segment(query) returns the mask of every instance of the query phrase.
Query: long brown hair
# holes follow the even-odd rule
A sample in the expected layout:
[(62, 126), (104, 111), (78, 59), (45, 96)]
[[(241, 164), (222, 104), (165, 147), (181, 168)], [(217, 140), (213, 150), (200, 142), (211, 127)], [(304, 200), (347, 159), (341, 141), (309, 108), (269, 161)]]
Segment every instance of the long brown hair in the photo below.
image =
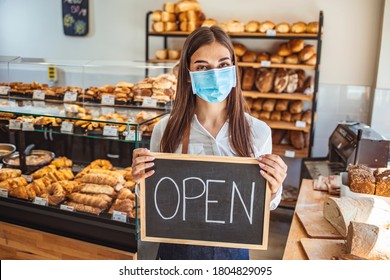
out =
[(227, 109), (229, 129), (229, 138), (230, 144), (234, 151), (239, 156), (251, 156), (254, 154), (250, 127), (245, 115), (246, 104), (242, 94), (236, 57), (232, 43), (228, 35), (219, 27), (214, 26), (210, 27), (202, 27), (197, 29), (188, 36), (184, 44), (181, 54), (179, 66), (177, 90), (175, 101), (166, 127), (161, 142), (160, 147), (161, 151), (171, 153), (175, 152), (183, 137), (185, 129), (190, 126), (195, 111), (196, 101), (196, 97), (193, 93), (190, 81), (189, 71), (190, 67), (190, 60), (193, 54), (202, 46), (217, 42), (226, 47), (229, 51), (231, 55), (232, 61), (236, 68), (236, 85), (227, 97)]

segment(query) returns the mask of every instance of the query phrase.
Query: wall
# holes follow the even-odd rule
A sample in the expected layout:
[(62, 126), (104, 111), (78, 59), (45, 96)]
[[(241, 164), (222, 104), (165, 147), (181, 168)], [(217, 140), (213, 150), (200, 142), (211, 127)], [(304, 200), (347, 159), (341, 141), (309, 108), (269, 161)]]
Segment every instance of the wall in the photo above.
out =
[(390, 140), (390, 118), (388, 117), (389, 113), (390, 103), (390, 78), (389, 80), (390, 67), (390, 0), (386, 0), (384, 11), (381, 42), (380, 54), (380, 58), (378, 70), (378, 75), (376, 83), (376, 87), (374, 95), (373, 106), (373, 110), (371, 120), (371, 126), (376, 130), (385, 136)]
[[(319, 11), (323, 10), (325, 19), (321, 62), (320, 85), (318, 96), (318, 122), (316, 128), (313, 156), (326, 156), (328, 139), (338, 122), (344, 120), (369, 122), (371, 94), (376, 82), (377, 65), (384, 0), (292, 0), (288, 1), (282, 0), (267, 1), (263, 0), (247, 0), (243, 1), (227, 0), (199, 0), (207, 16), (221, 21), (236, 18), (244, 22), (254, 19), (278, 22), (313, 21), (318, 20)], [(144, 1), (136, 0), (90, 0), (90, 34), (84, 38), (67, 37), (63, 34), (61, 18), (61, 1), (45, 0), (0, 0), (0, 55), (17, 55), (27, 57), (38, 57), (81, 60), (144, 60), (145, 42), (145, 16), (147, 11), (161, 9), (165, 0)], [(247, 40), (248, 45), (255, 50), (262, 50), (267, 43), (263, 41)], [(163, 47), (161, 38), (151, 38), (151, 55), (155, 49)], [(183, 41), (170, 39), (171, 46), (179, 47)]]

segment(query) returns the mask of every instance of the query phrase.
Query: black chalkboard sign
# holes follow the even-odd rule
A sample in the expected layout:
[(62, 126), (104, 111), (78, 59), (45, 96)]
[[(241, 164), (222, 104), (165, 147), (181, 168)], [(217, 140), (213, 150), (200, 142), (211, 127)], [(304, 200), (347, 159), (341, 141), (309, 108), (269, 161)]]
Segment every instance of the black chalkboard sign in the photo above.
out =
[(141, 182), (141, 240), (155, 242), (202, 245), (237, 248), (260, 249), (267, 249), (268, 237), (270, 192), (266, 186), (266, 181), (259, 173), (260, 169), (257, 161), (250, 158), (204, 156), (174, 154), (154, 153), (155, 158), (154, 175)]
[(88, 18), (89, 10), (88, 12), (89, 6), (89, 0), (62, 0), (62, 14), (63, 26), (65, 35), (72, 36), (84, 36), (88, 34), (89, 28), (89, 22)]

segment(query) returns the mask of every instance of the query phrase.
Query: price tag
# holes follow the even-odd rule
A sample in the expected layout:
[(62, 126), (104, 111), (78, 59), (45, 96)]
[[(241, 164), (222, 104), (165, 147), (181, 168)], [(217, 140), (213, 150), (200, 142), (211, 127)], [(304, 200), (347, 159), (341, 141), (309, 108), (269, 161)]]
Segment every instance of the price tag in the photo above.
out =
[(33, 181), (33, 177), (30, 175), (22, 174), (21, 178), (22, 177), (24, 177), (28, 183), (31, 183)]
[[(133, 141), (137, 140), (135, 138), (136, 134), (134, 130), (130, 130), (127, 135), (126, 134), (125, 140), (129, 141)], [(141, 141), (142, 139), (142, 132), (140, 131), (138, 131), (138, 136), (137, 141)]]
[(261, 64), (262, 67), (270, 67), (271, 65), (271, 61), (266, 60), (262, 60), (260, 64)]
[(124, 212), (117, 211), (113, 211), (112, 217), (112, 221), (113, 220), (126, 223), (127, 221), (127, 214)]
[(61, 211), (62, 210), (73, 212), (74, 211), (74, 207), (63, 204), (61, 204), (60, 207)]
[(33, 123), (32, 124), (31, 120), (27, 119), (29, 120), (24, 120), (22, 123), (22, 131), (35, 131)]
[(61, 125), (61, 133), (73, 133), (74, 126), (73, 123), (65, 121), (63, 121)]
[(0, 95), (8, 95), (9, 92), (11, 88), (8, 86), (0, 86)]
[(287, 157), (294, 158), (295, 156), (295, 152), (294, 151), (286, 150), (285, 153), (285, 157)]
[(12, 130), (21, 130), (21, 122), (22, 124), (21, 120), (20, 120), (13, 119), (9, 120), (9, 129)]
[(276, 30), (272, 29), (270, 29), (266, 31), (266, 35), (269, 36), (276, 36)]
[(33, 201), (33, 204), (35, 204), (43, 206), (47, 206), (48, 204), (48, 200), (46, 198), (36, 197), (35, 197)]
[(306, 122), (304, 121), (296, 121), (295, 126), (301, 128), (305, 128), (306, 126)]
[(66, 102), (73, 102), (77, 101), (78, 94), (76, 93), (78, 92), (72, 91), (66, 91), (64, 97), (63, 101)]
[(102, 95), (101, 104), (104, 105), (115, 105), (115, 96), (111, 94), (104, 94)]
[(118, 136), (118, 127), (114, 126), (111, 126), (107, 125), (105, 126), (104, 127), (103, 132), (103, 136), (116, 137)]
[(0, 188), (0, 197), (8, 198), (8, 191), (9, 190), (5, 189)]
[(40, 100), (44, 100), (45, 98), (45, 92), (41, 90), (34, 90), (33, 93), (33, 99)]
[(148, 97), (145, 97), (143, 100), (142, 106), (149, 107), (156, 107), (157, 105), (157, 99), (152, 98)]

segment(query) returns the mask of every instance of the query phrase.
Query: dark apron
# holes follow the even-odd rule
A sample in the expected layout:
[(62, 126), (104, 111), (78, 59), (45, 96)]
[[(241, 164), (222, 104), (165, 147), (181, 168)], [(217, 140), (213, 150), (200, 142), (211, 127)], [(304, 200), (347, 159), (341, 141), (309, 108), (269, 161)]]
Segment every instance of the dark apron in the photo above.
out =
[[(158, 257), (163, 260), (249, 260), (249, 250), (247, 249), (228, 248), (205, 246), (175, 244), (161, 243), (159, 248)], [(190, 126), (184, 131), (182, 149), (182, 154), (188, 154), (188, 148), (190, 132)]]

